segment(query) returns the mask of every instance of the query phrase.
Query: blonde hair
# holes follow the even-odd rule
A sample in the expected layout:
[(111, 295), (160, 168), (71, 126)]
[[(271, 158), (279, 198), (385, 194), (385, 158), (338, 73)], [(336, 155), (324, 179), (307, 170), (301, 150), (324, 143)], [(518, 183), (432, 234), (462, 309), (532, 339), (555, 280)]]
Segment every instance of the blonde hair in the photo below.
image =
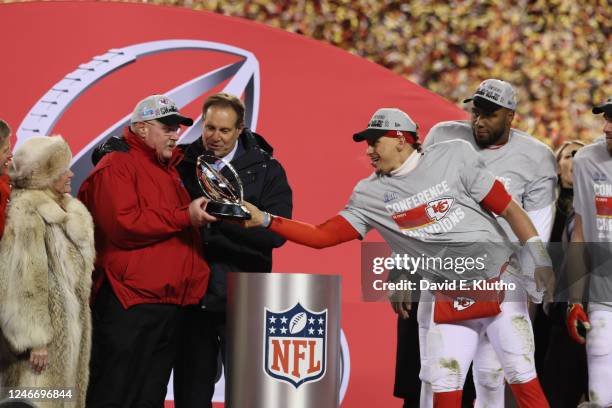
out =
[(569, 140), (564, 142), (559, 146), (555, 152), (556, 163), (558, 164), (561, 158), (562, 154), (565, 149), (566, 148), (571, 145), (578, 145), (581, 147), (583, 147), (587, 145), (583, 142), (578, 140)]

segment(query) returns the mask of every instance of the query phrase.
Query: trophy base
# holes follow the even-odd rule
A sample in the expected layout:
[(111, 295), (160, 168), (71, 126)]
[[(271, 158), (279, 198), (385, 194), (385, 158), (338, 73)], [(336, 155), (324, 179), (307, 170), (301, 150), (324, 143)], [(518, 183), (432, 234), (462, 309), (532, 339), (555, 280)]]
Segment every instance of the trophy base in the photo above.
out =
[(251, 219), (251, 215), (249, 211), (243, 206), (239, 204), (229, 203), (224, 203), (213, 201), (209, 201), (206, 207), (206, 210), (209, 214), (219, 218), (239, 220), (247, 220)]

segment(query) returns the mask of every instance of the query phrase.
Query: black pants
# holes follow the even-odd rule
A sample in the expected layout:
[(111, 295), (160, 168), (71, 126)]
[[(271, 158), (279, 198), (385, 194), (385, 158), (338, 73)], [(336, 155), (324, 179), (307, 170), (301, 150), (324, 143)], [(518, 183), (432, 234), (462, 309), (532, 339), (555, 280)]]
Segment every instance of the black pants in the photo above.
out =
[(226, 362), (225, 342), (226, 337), (225, 312), (219, 312), (203, 311), (199, 306), (187, 307), (183, 319), (181, 337), (178, 344), (178, 353), (174, 369), (174, 403), (176, 408), (212, 408), (212, 400), (215, 384), (221, 375), (220, 352)]
[(405, 320), (398, 316), (397, 327), (397, 338), (396, 361), (394, 391), (393, 396), (404, 399), (404, 407), (410, 408), (419, 406), (421, 384), (419, 379), (420, 365), (419, 342), (419, 335), (417, 317), (418, 303), (413, 303), (412, 308), (409, 314), (409, 318)]
[(163, 408), (168, 384), (176, 352), (176, 339), (181, 307), (167, 304), (143, 304), (124, 309), (108, 284), (104, 284), (98, 295), (92, 310), (93, 328), (90, 379), (87, 396), (87, 408), (105, 407), (138, 408)]
[(462, 398), (462, 408), (473, 408), (476, 397), (476, 393), (473, 379), (472, 368), (474, 366), (471, 366), (467, 373), (466, 378), (464, 384)]
[(588, 396), (588, 377), (587, 362), (585, 346), (575, 342), (570, 338), (565, 325), (567, 303), (554, 303), (547, 317), (540, 309), (541, 314), (536, 316), (536, 325), (543, 320), (548, 320), (549, 341), (545, 351), (540, 374), (542, 387), (551, 407), (560, 408), (573, 408), (577, 406), (583, 395)]

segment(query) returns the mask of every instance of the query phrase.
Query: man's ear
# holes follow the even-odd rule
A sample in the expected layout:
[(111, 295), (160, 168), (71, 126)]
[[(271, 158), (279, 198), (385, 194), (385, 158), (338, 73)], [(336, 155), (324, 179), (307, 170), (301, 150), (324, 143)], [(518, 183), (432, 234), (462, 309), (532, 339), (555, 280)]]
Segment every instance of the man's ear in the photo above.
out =
[(509, 110), (509, 111), (506, 118), (506, 122), (508, 126), (509, 127), (510, 127), (515, 115), (515, 111), (513, 111)]
[(134, 131), (138, 136), (143, 137), (148, 133), (148, 128), (149, 127), (145, 126), (144, 122), (137, 122), (132, 125), (133, 132)]

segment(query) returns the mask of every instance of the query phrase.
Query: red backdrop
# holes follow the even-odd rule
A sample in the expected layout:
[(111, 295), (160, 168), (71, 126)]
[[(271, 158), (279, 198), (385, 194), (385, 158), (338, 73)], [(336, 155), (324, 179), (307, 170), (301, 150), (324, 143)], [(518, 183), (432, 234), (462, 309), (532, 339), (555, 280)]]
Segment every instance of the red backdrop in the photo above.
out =
[[(377, 65), (324, 43), (245, 20), (183, 9), (135, 4), (79, 2), (0, 4), (3, 38), (0, 47), (3, 61), (0, 82), (4, 100), (0, 115), (16, 129), (37, 100), (55, 84), (78, 66), (111, 49), (154, 40), (189, 39), (212, 41), (239, 47), (253, 53), (259, 62), (261, 83), (260, 107), (257, 130), (275, 147), (275, 155), (284, 165), (294, 192), (294, 218), (319, 223), (342, 209), (356, 182), (371, 172), (363, 144), (352, 143), (351, 134), (365, 127), (373, 111), (382, 106), (400, 107), (420, 125), (421, 136), (437, 121), (466, 117), (464, 113), (447, 101)], [(395, 317), (387, 303), (363, 303), (360, 292), (360, 243), (354, 242), (334, 248), (318, 251), (288, 243), (275, 253), (274, 270), (278, 272), (300, 272), (343, 275), (342, 327), (347, 337), (351, 359), (350, 382), (343, 407), (400, 406), (400, 401), (392, 397), (395, 348)], [(199, 75), (233, 61), (236, 57), (208, 51), (178, 51), (143, 57), (106, 77), (79, 96), (52, 130), (67, 137), (75, 154), (105, 129), (130, 112), (139, 99), (153, 93), (165, 92)], [(185, 108), (188, 113), (197, 117), (204, 95)]]

